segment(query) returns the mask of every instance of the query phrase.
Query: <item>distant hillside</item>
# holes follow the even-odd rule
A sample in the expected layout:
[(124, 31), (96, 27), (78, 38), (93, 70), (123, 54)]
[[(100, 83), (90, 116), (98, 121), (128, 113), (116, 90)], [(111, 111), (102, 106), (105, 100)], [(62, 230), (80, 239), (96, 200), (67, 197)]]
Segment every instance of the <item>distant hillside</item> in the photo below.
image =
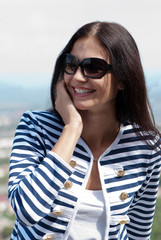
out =
[(0, 110), (24, 108), (35, 109), (48, 109), (50, 106), (50, 87), (40, 87), (42, 86), (31, 88), (33, 87), (24, 87), (16, 85), (11, 85), (3, 83), (1, 83), (0, 88)]

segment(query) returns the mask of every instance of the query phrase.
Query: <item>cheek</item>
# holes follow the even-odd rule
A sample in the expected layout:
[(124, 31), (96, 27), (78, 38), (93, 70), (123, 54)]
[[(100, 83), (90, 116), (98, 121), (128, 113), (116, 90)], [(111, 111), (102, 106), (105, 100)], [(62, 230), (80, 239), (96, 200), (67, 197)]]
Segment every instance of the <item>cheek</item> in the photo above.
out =
[(101, 101), (104, 101), (114, 99), (116, 98), (118, 92), (118, 88), (117, 84), (116, 84), (111, 80), (113, 79), (106, 79), (106, 81), (102, 82), (104, 83), (100, 85), (99, 92), (100, 97)]
[(64, 81), (66, 89), (69, 95), (71, 96), (71, 88), (70, 87), (71, 75), (65, 74), (64, 75)]
[(64, 76), (64, 81), (66, 85), (68, 85), (70, 81), (71, 77), (71, 76), (65, 73)]
[(100, 85), (99, 89), (102, 95), (102, 96), (108, 94), (110, 90), (110, 85), (109, 81), (105, 81), (101, 84)]

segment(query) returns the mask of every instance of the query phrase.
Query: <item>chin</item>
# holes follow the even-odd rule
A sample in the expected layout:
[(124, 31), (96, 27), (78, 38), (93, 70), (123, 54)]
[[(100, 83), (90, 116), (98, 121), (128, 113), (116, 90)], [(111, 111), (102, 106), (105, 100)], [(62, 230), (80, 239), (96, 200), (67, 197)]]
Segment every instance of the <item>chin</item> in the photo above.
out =
[(93, 109), (93, 107), (92, 106), (78, 105), (79, 104), (75, 105), (76, 109), (79, 111), (88, 111)]
[(88, 108), (84, 106), (75, 106), (78, 111), (83, 111), (88, 110)]
[(87, 110), (88, 108), (88, 107), (82, 104), (74, 103), (75, 108), (78, 110)]
[(85, 102), (81, 102), (73, 101), (74, 105), (76, 108), (76, 109), (82, 111), (80, 110), (84, 111), (82, 110), (90, 110), (91, 109), (96, 105)]

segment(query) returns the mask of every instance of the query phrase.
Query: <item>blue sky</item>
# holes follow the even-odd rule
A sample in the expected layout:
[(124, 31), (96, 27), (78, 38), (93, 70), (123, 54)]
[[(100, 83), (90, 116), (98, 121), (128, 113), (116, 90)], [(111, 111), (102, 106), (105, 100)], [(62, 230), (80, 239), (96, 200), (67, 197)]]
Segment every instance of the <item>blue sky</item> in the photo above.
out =
[(151, 98), (154, 103), (161, 100), (159, 96), (157, 97), (155, 93), (161, 92), (161, 30), (160, 26), (161, 20), (161, 0), (80, 0), (29, 0), (0, 0), (0, 31), (1, 35), (0, 40), (0, 84), (5, 82), (14, 85), (18, 84), (24, 87), (49, 87), (51, 78), (56, 57), (74, 32), (81, 26), (89, 21), (101, 20), (117, 22), (121, 24), (128, 29), (135, 39), (139, 48), (143, 65), (147, 79), (147, 84)]

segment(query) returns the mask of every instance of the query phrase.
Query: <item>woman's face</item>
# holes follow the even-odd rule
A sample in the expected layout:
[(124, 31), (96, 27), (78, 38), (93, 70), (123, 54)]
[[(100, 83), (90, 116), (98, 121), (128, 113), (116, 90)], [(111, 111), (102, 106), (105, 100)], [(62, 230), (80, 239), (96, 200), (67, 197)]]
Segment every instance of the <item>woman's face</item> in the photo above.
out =
[[(84, 110), (103, 111), (107, 111), (108, 107), (115, 107), (115, 99), (118, 92), (119, 86), (114, 76), (110, 71), (105, 74), (102, 78), (98, 79), (94, 79), (84, 76), (79, 66), (74, 75), (69, 75), (64, 72), (64, 79), (66, 86), (75, 106), (79, 110)], [(90, 38), (82, 38), (76, 41), (74, 45), (70, 54), (74, 55), (79, 61), (83, 60), (84, 58), (88, 58), (92, 57), (99, 58), (103, 59), (109, 63), (109, 56), (106, 51), (101, 45), (97, 39), (88, 37)]]

